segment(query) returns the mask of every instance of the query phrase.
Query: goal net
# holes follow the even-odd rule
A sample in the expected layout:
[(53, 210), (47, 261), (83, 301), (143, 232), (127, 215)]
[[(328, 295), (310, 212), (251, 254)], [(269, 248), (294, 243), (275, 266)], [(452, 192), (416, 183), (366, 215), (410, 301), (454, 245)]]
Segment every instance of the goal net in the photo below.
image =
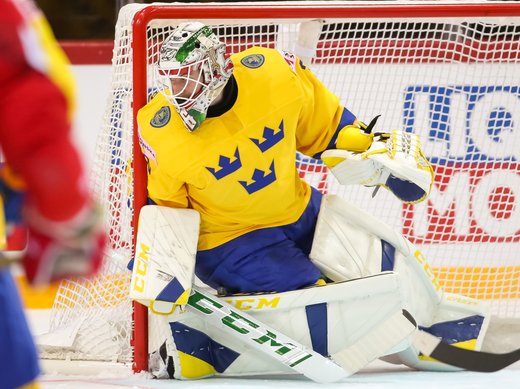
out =
[(504, 2), (422, 2), (402, 4), (390, 1), (340, 2), (312, 2), (165, 4), (131, 4), (122, 8), (117, 22), (112, 71), (111, 93), (98, 142), (92, 185), (106, 212), (106, 226), (110, 239), (102, 276), (90, 282), (69, 280), (62, 283), (52, 310), (51, 330), (69, 329), (73, 336), (69, 347), (46, 349), (41, 357), (134, 362), (136, 369), (146, 368), (147, 348), (147, 314), (141, 307), (134, 308), (128, 298), (130, 274), (126, 267), (133, 254), (133, 238), (136, 212), (146, 201), (146, 170), (135, 139), (135, 115), (155, 90), (150, 66), (155, 62), (162, 41), (180, 21), (197, 20), (210, 25), (232, 54), (256, 45), (292, 51), (341, 99), (343, 104), (365, 122), (380, 114), (377, 132), (399, 128), (419, 135), (426, 155), (434, 166), (435, 180), (430, 199), (417, 205), (404, 205), (383, 189), (374, 197), (368, 187), (341, 187), (320, 161), (298, 154), (297, 166), (302, 177), (324, 193), (338, 194), (357, 204), (401, 232), (423, 252), (446, 291), (463, 294), (488, 301), (494, 314), (514, 318), (520, 317), (520, 245), (520, 49), (520, 4)]

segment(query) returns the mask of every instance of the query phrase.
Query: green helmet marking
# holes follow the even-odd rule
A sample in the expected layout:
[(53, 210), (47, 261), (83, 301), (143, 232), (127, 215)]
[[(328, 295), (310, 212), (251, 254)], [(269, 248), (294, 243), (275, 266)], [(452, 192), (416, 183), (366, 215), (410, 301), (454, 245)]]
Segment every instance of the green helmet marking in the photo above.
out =
[(186, 59), (191, 52), (195, 49), (198, 42), (198, 37), (203, 34), (207, 37), (213, 34), (212, 30), (209, 27), (205, 26), (196, 32), (190, 37), (186, 41), (178, 50), (176, 54), (175, 59), (181, 63)]

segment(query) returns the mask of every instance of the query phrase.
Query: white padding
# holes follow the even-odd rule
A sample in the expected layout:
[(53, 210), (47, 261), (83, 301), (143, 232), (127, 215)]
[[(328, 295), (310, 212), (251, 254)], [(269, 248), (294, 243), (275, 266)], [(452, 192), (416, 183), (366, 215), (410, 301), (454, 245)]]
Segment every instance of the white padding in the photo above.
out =
[(434, 313), (442, 297), (440, 286), (424, 257), (408, 240), (389, 226), (363, 210), (340, 198), (332, 195), (323, 197), (310, 258), (326, 276), (336, 281), (377, 274), (381, 272), (381, 263), (382, 255), (381, 238), (395, 247), (394, 270), (398, 273), (407, 308), (422, 325), (431, 325)]
[(170, 314), (175, 304), (186, 304), (194, 279), (195, 259), (199, 232), (200, 216), (197, 211), (190, 209), (179, 209), (154, 205), (147, 205), (140, 210), (139, 222), (131, 282), (130, 297), (135, 300), (150, 307), (154, 313), (163, 314)]
[[(313, 347), (313, 336), (315, 342), (325, 342), (328, 354), (334, 356), (350, 367), (349, 373), (353, 373), (372, 360), (393, 350), (401, 351), (410, 345), (406, 338), (411, 329), (404, 327), (404, 334), (400, 329), (388, 336), (385, 342), (376, 342), (371, 336), (372, 331), (380, 331), (382, 323), (400, 313), (403, 308), (402, 294), (399, 286), (398, 277), (395, 273), (387, 272), (376, 276), (281, 293), (244, 295), (225, 297), (224, 301), (246, 312), (266, 324), (309, 347)], [(188, 310), (176, 312), (169, 317), (169, 321), (178, 321), (189, 327), (204, 332), (217, 342), (241, 354), (222, 374), (231, 375), (281, 374), (291, 371), (276, 361), (240, 342), (234, 337), (202, 320)], [(309, 312), (309, 308), (321, 307), (322, 317)], [(345, 349), (357, 350), (357, 354), (343, 353)], [(316, 329), (316, 324), (320, 322), (324, 326), (320, 329)], [(174, 359), (175, 364), (181, 364), (180, 358)], [(176, 365), (176, 374), (183, 371)], [(179, 374), (176, 378), (186, 378)], [(179, 335), (173, 333), (174, 338)]]
[[(368, 213), (352, 204), (336, 196), (324, 196), (322, 203), (312, 250), (310, 255), (312, 260), (325, 274), (334, 279), (353, 277), (357, 272), (366, 274), (376, 274), (380, 271), (381, 259), (381, 251), (377, 252), (381, 240), (385, 240), (395, 248), (394, 266), (393, 270), (398, 278), (405, 308), (421, 326), (427, 328), (435, 324), (452, 322), (476, 315), (482, 316), (484, 320), (474, 346), (477, 351), (482, 345), (488, 327), (489, 317), (489, 306), (483, 302), (468, 297), (444, 292), (439, 281), (425, 257), (418, 248), (397, 231)], [(411, 367), (428, 370), (451, 370), (447, 366), (434, 361), (425, 360), (419, 357), (417, 350), (411, 347), (392, 358)]]
[(324, 275), (335, 281), (339, 281), (363, 277), (381, 272), (381, 259), (382, 253), (381, 242), (378, 237), (351, 223), (348, 219), (338, 212), (336, 203), (332, 202), (333, 197), (325, 196), (322, 201), (310, 256), (312, 261)]

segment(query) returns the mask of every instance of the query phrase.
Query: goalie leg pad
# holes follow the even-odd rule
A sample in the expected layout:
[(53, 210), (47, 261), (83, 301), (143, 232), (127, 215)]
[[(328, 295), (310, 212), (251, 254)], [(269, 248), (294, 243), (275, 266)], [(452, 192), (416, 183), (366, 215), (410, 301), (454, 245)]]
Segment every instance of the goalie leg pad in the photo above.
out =
[[(405, 337), (391, 337), (385, 342), (383, 351), (380, 350), (380, 342), (371, 342), (371, 332), (389, 317), (402, 310), (402, 301), (396, 273), (384, 273), (377, 276), (282, 293), (268, 294), (256, 294), (224, 297), (224, 301), (248, 313), (264, 323), (324, 355), (340, 358), (355, 358), (368, 349), (377, 350), (378, 354), (365, 354), (359, 359), (357, 368), (361, 368), (372, 360), (389, 352), (403, 351), (409, 344)], [(184, 379), (202, 378), (213, 374), (230, 376), (268, 374), (290, 374), (294, 372), (281, 364), (214, 327), (189, 310), (179, 310), (167, 318), (171, 323), (170, 350), (174, 351), (175, 378)], [(350, 349), (355, 349), (361, 351), (355, 354), (341, 352)], [(276, 348), (276, 339), (272, 338), (271, 345)], [(363, 345), (358, 344), (359, 339), (364, 339)]]
[[(439, 336), (450, 343), (455, 343), (462, 347), (479, 350), (488, 326), (489, 314), (487, 305), (477, 300), (462, 296), (443, 292), (424, 255), (400, 234), (373, 216), (336, 196), (324, 196), (321, 207), (310, 257), (323, 273), (335, 281), (346, 280), (361, 276), (380, 273), (383, 269), (392, 270), (398, 274), (405, 301), (405, 306), (423, 329)], [(431, 370), (446, 370), (446, 366), (436, 362), (419, 358), (416, 350), (410, 349), (398, 356), (401, 362), (413, 367)]]
[(487, 352), (499, 353), (510, 352), (518, 348), (520, 344), (520, 319), (516, 318), (510, 318), (495, 316), (491, 316), (489, 320), (489, 324), (483, 340), (481, 350)]
[(205, 333), (180, 322), (170, 322), (171, 330), (174, 335), (177, 352), (178, 360), (177, 378), (190, 379), (208, 377), (219, 373), (223, 373), (236, 359), (240, 354), (233, 350), (214, 340)]
[[(439, 338), (446, 343), (462, 348), (472, 350), (480, 350), (485, 341), (491, 319), (488, 306), (478, 300), (455, 294), (449, 293), (444, 293), (435, 313), (429, 326), (418, 326), (421, 330), (429, 333)], [(407, 349), (389, 357), (388, 362), (395, 363), (402, 363), (410, 367), (421, 370), (438, 371), (456, 371), (462, 369), (441, 363), (434, 359), (423, 355), (413, 346)]]

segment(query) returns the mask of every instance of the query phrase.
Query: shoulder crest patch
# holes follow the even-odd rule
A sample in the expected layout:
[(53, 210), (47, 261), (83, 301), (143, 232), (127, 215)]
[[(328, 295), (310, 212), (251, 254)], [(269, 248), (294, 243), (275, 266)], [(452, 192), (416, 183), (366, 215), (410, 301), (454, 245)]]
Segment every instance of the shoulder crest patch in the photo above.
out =
[(242, 58), (240, 62), (245, 66), (253, 69), (258, 68), (263, 65), (265, 61), (265, 57), (261, 54), (252, 54)]
[(158, 110), (150, 121), (150, 125), (155, 128), (158, 128), (163, 127), (170, 121), (171, 117), (171, 111), (169, 106), (163, 106)]

